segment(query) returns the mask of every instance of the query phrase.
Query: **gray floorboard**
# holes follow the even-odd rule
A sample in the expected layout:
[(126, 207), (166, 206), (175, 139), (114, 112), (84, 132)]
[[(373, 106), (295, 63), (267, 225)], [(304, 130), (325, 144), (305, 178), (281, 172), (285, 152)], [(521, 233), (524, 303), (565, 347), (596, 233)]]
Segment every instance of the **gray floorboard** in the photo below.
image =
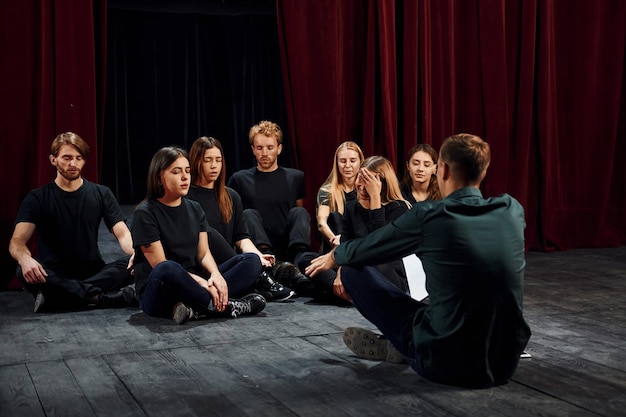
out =
[(354, 325), (374, 329), (355, 309), (313, 304), (301, 298), (283, 303), (271, 303), (259, 316), (195, 321), (179, 327), (170, 320), (152, 318), (136, 309), (92, 310), (68, 313), (33, 314), (33, 296), (22, 292), (0, 292), (0, 416), (322, 416), (598, 416), (626, 416), (626, 248), (573, 250), (553, 253), (528, 253), (525, 289), (525, 312), (533, 333), (527, 349), (533, 358), (523, 360), (512, 380), (503, 386), (485, 390), (472, 390), (433, 384), (421, 378), (405, 365), (372, 362), (355, 357), (342, 343), (343, 328)]

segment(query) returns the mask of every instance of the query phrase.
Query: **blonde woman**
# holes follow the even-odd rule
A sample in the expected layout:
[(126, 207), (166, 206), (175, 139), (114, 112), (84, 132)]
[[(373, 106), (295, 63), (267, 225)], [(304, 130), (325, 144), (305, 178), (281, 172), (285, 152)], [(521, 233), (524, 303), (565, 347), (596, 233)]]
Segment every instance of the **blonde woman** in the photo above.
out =
[(318, 191), (316, 203), (317, 226), (322, 238), (321, 252), (324, 253), (339, 245), (342, 226), (342, 216), (347, 202), (356, 200), (356, 179), (359, 168), (364, 159), (364, 155), (359, 145), (352, 141), (347, 141), (340, 144), (335, 151), (332, 170), (327, 179)]
[[(341, 236), (341, 242), (366, 236), (375, 230), (395, 220), (411, 208), (410, 204), (402, 198), (398, 181), (392, 163), (382, 156), (373, 156), (364, 160), (357, 175), (356, 181), (357, 199), (346, 204), (343, 216), (343, 230)], [(309, 288), (310, 295), (317, 298), (322, 298), (338, 303), (339, 299), (349, 300), (341, 283), (340, 274), (331, 269), (317, 272), (315, 277), (309, 280), (313, 283)], [(398, 261), (376, 266), (386, 278), (403, 291), (409, 290), (402, 262)], [(332, 252), (316, 257), (303, 255), (297, 259), (297, 265), (308, 277), (316, 269), (314, 265), (324, 264), (326, 259), (332, 259)], [(301, 288), (296, 288), (296, 292), (306, 293)]]

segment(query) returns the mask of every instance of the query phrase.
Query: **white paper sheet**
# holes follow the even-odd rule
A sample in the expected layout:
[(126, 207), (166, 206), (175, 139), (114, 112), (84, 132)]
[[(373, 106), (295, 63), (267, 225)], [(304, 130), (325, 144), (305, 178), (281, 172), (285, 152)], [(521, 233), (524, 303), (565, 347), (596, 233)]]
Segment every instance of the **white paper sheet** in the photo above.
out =
[(421, 260), (414, 254), (403, 257), (403, 262), (407, 277), (411, 297), (418, 301), (424, 300), (428, 295), (426, 288), (426, 275)]

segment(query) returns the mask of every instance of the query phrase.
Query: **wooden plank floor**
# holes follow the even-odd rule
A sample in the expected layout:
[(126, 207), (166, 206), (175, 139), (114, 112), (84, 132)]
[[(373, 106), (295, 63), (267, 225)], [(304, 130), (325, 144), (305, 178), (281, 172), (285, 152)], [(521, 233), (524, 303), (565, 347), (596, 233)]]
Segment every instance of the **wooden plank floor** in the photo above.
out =
[(229, 320), (196, 321), (179, 327), (168, 320), (152, 318), (135, 309), (100, 310), (34, 315), (32, 295), (19, 292), (0, 292), (0, 417), (26, 416), (324, 416), (626, 416), (626, 247), (527, 254), (525, 313), (533, 332), (528, 348), (533, 358), (523, 360), (513, 379), (505, 386), (484, 390), (471, 390), (440, 385), (425, 381), (406, 366), (359, 360), (342, 344), (343, 328), (356, 325), (374, 329), (354, 308), (315, 305), (302, 298), (287, 303), (271, 303), (261, 315)]

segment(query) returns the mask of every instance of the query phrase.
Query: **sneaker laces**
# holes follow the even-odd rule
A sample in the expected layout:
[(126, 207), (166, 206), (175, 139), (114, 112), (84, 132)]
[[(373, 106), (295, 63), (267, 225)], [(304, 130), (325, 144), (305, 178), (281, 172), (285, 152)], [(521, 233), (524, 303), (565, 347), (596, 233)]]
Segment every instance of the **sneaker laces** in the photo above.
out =
[(248, 314), (252, 312), (252, 305), (251, 301), (230, 300), (229, 304), (231, 308), (231, 316), (235, 318), (241, 315)]

